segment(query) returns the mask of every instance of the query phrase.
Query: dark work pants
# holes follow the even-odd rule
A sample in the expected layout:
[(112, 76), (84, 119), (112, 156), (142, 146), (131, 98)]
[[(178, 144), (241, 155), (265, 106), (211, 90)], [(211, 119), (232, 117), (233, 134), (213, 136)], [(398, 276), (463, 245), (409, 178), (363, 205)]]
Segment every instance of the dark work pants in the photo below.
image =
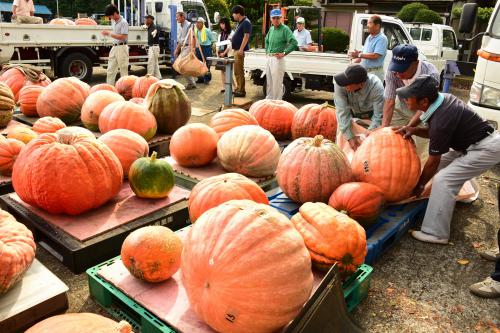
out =
[[(500, 282), (500, 259), (498, 259), (496, 263), (495, 270), (491, 276), (492, 278), (493, 279), (499, 282)], [(500, 228), (497, 235), (497, 241), (500, 249)]]

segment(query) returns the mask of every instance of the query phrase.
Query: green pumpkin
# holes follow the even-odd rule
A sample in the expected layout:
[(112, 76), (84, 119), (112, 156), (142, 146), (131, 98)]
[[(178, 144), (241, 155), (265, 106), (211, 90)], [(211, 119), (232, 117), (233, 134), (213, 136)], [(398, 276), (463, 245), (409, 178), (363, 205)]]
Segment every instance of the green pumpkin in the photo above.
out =
[(164, 160), (156, 160), (157, 155), (154, 151), (151, 157), (145, 157), (137, 159), (130, 167), (128, 175), (129, 183), (134, 193), (141, 198), (150, 198), (154, 199), (165, 198), (170, 193), (174, 186), (174, 173), (172, 168), (168, 162)]

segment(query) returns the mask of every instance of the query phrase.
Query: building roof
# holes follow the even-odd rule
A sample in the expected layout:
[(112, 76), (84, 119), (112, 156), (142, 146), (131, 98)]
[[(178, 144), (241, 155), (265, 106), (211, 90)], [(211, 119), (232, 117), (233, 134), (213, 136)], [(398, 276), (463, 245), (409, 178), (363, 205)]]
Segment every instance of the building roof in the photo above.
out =
[[(35, 5), (35, 14), (42, 15), (52, 15), (52, 13), (48, 7), (44, 5)], [(0, 2), (0, 12), (12, 12), (12, 3), (8, 2)]]

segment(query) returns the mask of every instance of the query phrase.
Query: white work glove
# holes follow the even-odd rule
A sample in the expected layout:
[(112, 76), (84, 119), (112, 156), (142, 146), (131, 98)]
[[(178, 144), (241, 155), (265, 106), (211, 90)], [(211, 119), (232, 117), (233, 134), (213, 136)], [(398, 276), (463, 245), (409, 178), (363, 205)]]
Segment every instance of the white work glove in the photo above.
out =
[(155, 38), (157, 34), (157, 30), (156, 29), (150, 34), (154, 37), (152, 38)]

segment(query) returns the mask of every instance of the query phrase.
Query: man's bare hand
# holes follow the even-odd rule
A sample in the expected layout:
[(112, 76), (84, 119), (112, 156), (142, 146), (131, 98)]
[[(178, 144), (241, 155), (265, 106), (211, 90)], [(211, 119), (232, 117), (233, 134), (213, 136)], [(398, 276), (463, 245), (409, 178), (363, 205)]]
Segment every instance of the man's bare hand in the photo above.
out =
[(359, 137), (354, 136), (356, 137), (351, 138), (348, 142), (350, 146), (353, 151), (356, 151), (359, 146), (360, 146), (362, 142)]
[(410, 139), (415, 133), (417, 129), (416, 127), (404, 126), (394, 126), (396, 127), (392, 127), (392, 130), (399, 134), (400, 134), (406, 139)]
[(279, 59), (286, 57), (285, 56), (285, 54), (283, 53), (278, 53), (274, 56)]
[(355, 50), (351, 52), (350, 51), (349, 56), (350, 56), (355, 59), (355, 58), (359, 58), (358, 57), (361, 52), (362, 51)]
[(110, 34), (110, 31), (105, 30), (100, 33), (104, 36), (110, 36), (111, 32)]
[(239, 49), (237, 53), (239, 56), (243, 56), (244, 54), (244, 50), (240, 49)]
[(419, 198), (423, 192), (425, 188), (425, 185), (423, 185), (417, 184), (417, 185), (414, 189), (412, 193), (412, 196)]

